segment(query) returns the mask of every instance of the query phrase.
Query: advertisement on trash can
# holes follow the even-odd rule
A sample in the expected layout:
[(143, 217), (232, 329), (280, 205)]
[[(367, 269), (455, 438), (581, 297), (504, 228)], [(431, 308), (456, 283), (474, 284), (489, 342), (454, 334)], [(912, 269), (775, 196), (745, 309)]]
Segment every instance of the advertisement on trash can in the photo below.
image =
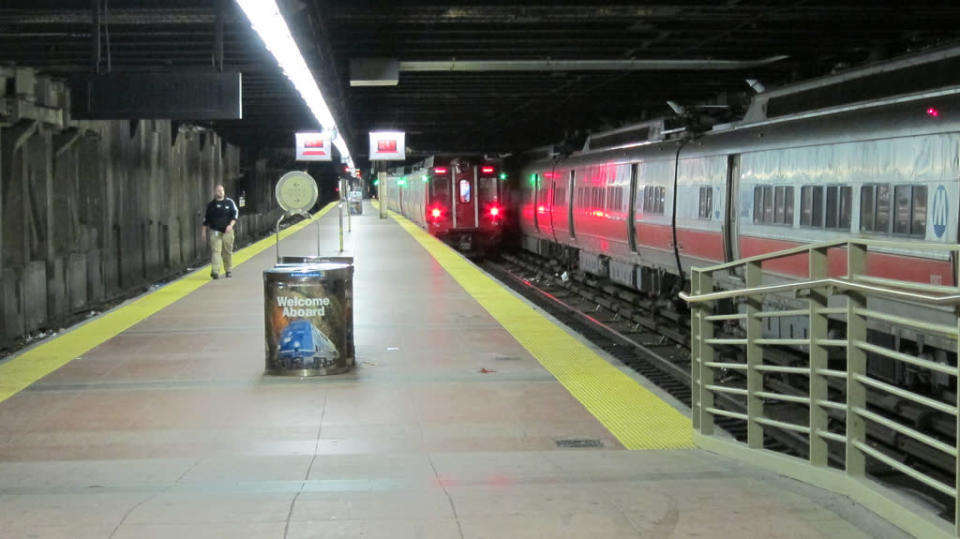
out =
[(272, 374), (282, 374), (303, 376), (333, 374), (349, 370), (353, 361), (348, 333), (348, 321), (353, 319), (348, 278), (335, 278), (336, 271), (322, 271), (318, 269), (300, 267), (265, 271), (265, 296), (267, 371)]

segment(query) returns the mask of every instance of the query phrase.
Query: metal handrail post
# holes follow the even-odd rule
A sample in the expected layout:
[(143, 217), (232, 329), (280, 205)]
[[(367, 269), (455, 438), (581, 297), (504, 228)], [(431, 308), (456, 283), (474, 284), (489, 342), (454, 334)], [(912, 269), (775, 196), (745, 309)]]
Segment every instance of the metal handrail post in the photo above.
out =
[[(746, 349), (747, 371), (747, 411), (748, 421), (747, 428), (748, 446), (752, 449), (763, 449), (763, 428), (761, 423), (757, 422), (757, 418), (762, 418), (764, 414), (763, 407), (763, 400), (755, 394), (763, 391), (763, 373), (756, 368), (763, 364), (763, 347), (756, 342), (763, 337), (763, 321), (755, 315), (762, 311), (763, 298), (759, 296), (752, 296), (746, 299), (746, 310), (747, 342)], [(746, 264), (745, 273), (746, 287), (751, 288), (760, 286), (762, 281), (762, 264), (758, 261)]]
[[(954, 504), (954, 513), (955, 535), (960, 537), (960, 456), (955, 459)], [(958, 430), (956, 432), (960, 433), (960, 399), (957, 399), (957, 404), (956, 422)], [(960, 306), (956, 306), (954, 311), (957, 318), (957, 323), (958, 335), (960, 335)], [(954, 284), (960, 284), (960, 264), (956, 268)], [(960, 358), (960, 339), (958, 339), (955, 351), (957, 353), (956, 357)], [(960, 438), (955, 437), (955, 446), (960, 450)]]
[[(696, 397), (700, 408), (693, 410), (698, 419), (696, 427), (702, 435), (712, 435), (714, 431), (714, 417), (707, 410), (714, 408), (714, 394), (707, 388), (715, 383), (714, 368), (707, 364), (714, 361), (714, 350), (712, 345), (708, 344), (708, 339), (713, 338), (714, 332), (713, 322), (707, 320), (710, 310), (709, 305), (699, 305), (691, 314), (696, 317), (696, 323), (698, 338), (696, 345), (697, 363), (695, 364), (698, 372), (694, 374), (697, 385), (695, 389)], [(713, 275), (706, 272), (696, 272), (696, 286), (701, 293), (712, 291), (713, 287)]]
[[(809, 314), (809, 355), (808, 366), (810, 370), (809, 379), (809, 459), (811, 465), (824, 467), (828, 465), (829, 454), (827, 440), (817, 433), (828, 430), (829, 420), (827, 410), (818, 403), (828, 400), (828, 380), (821, 372), (829, 367), (828, 349), (820, 343), (828, 338), (828, 316), (821, 312), (827, 308), (828, 291), (824, 286), (812, 290), (808, 298)], [(824, 248), (810, 250), (809, 256), (809, 279), (813, 280), (828, 277), (828, 250)]]
[[(847, 295), (848, 308), (847, 319), (847, 340), (846, 435), (845, 459), (846, 473), (855, 478), (862, 478), (865, 473), (865, 454), (859, 447), (866, 443), (866, 419), (853, 411), (859, 408), (866, 408), (866, 387), (857, 379), (859, 375), (866, 375), (866, 351), (857, 345), (867, 341), (867, 321), (858, 311), (866, 308), (866, 297), (861, 293), (850, 290)], [(853, 277), (864, 273), (866, 266), (867, 246), (850, 243), (847, 247), (848, 268), (848, 276)]]

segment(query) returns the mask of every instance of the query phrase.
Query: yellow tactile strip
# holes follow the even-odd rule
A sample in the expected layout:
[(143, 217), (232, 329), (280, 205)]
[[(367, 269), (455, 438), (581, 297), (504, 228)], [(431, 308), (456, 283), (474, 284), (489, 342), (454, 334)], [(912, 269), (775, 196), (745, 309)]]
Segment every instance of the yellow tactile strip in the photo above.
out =
[(473, 297), (595, 417), (628, 449), (668, 449), (693, 447), (691, 420), (613, 366), (586, 346), (491, 279), (455, 251), (401, 216), (391, 212), (391, 216), (424, 247), (459, 284)]
[[(129, 303), (88, 322), (79, 327), (27, 351), (0, 365), (0, 402), (4, 401), (53, 371), (184, 297), (211, 280), (209, 273), (210, 266), (206, 265), (184, 277), (168, 284)], [(234, 266), (238, 266), (266, 249), (275, 246), (276, 236), (269, 236), (234, 253)], [(337, 205), (334, 201), (318, 212), (309, 220), (305, 220), (282, 231), (280, 235), (281, 239), (300, 230), (324, 215)]]

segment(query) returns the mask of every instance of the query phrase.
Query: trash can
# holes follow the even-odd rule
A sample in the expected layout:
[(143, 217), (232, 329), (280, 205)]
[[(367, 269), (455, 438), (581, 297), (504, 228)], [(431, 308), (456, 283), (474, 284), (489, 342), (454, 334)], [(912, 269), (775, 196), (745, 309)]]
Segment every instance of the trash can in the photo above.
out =
[[(351, 275), (354, 261), (353, 257), (337, 256), (308, 256), (304, 257), (296, 256), (283, 256), (279, 258), (275, 267), (286, 267), (316, 264), (325, 264), (330, 263), (347, 265), (351, 266)], [(348, 357), (355, 358), (354, 338), (353, 340), (354, 330), (352, 314), (352, 308), (350, 314), (346, 319), (348, 340)], [(351, 278), (350, 290), (352, 291), (352, 280)], [(350, 295), (351, 301), (350, 305), (352, 306), (352, 294)]]
[(355, 364), (352, 316), (352, 287), (353, 263), (328, 261), (293, 265), (281, 265), (264, 271), (266, 347), (266, 372), (271, 374), (303, 377), (336, 374), (349, 371)]

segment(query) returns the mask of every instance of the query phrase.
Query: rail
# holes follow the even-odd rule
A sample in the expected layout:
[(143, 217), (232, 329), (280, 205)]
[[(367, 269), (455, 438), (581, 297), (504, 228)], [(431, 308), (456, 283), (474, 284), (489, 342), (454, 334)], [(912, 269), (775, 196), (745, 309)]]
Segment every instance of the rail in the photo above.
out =
[[(868, 392), (900, 400), (960, 422), (956, 395), (923, 394), (879, 378), (867, 367), (881, 360), (928, 377), (950, 377), (941, 387), (957, 388), (960, 282), (955, 261), (960, 257), (960, 245), (909, 245), (905, 243), (850, 238), (804, 246), (709, 267), (691, 268), (691, 292), (679, 295), (691, 308), (692, 409), (695, 440), (702, 448), (755, 462), (788, 476), (848, 495), (915, 536), (960, 537), (960, 477), (957, 440), (925, 431), (917, 423), (880, 413), (868, 405)], [(891, 252), (906, 258), (931, 256), (952, 265), (950, 285), (923, 283), (868, 274), (870, 257), (890, 259)], [(913, 459), (899, 459), (867, 442), (868, 425), (881, 427), (954, 461), (950, 482)], [(872, 477), (867, 468), (878, 462), (953, 500), (952, 522)], [(768, 428), (789, 430), (806, 436), (810, 444), (805, 459), (764, 449), (764, 432)], [(919, 346), (896, 349), (867, 336), (868, 330), (880, 324), (910, 332)], [(807, 257), (807, 274), (790, 278), (764, 269), (765, 263), (790, 257)], [(715, 421), (718, 417), (738, 419), (746, 422), (747, 438), (744, 444), (716, 434)], [(802, 335), (781, 336), (763, 328), (765, 323), (788, 318), (805, 322), (806, 330)], [(769, 378), (790, 376), (806, 394), (790, 394), (770, 390)], [(745, 399), (746, 414), (718, 408), (717, 394)], [(780, 366), (770, 359), (787, 346), (801, 353), (799, 362)], [(943, 343), (938, 361), (922, 353), (925, 340), (939, 337)], [(831, 466), (831, 450), (843, 460), (840, 469)], [(783, 408), (769, 403), (790, 403), (795, 412), (784, 414)], [(907, 307), (931, 316), (902, 315)], [(830, 257), (831, 251), (843, 251), (842, 257)], [(845, 274), (830, 276), (830, 267)]]

